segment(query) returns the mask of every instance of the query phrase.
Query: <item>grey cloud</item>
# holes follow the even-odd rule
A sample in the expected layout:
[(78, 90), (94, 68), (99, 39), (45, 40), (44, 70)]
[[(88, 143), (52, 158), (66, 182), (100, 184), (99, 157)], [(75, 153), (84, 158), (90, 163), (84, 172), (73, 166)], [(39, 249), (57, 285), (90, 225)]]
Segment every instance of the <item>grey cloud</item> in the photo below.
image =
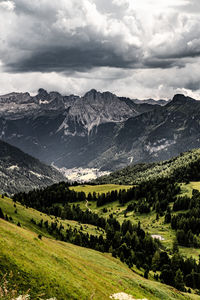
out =
[[(5, 70), (11, 72), (29, 72), (33, 71), (48, 72), (53, 71), (62, 72), (67, 69), (76, 71), (88, 69), (101, 66), (105, 66), (121, 68), (132, 68), (140, 62), (142, 54), (142, 50), (139, 39), (138, 32), (130, 34), (128, 26), (116, 15), (111, 17), (98, 11), (97, 7), (88, 0), (79, 1), (75, 0), (70, 2), (62, 0), (50, 3), (46, 0), (38, 2), (33, 2), (22, 0), (15, 0), (15, 16), (12, 15), (13, 21), (8, 30), (5, 47), (0, 50), (0, 58), (4, 64)], [(136, 27), (136, 31), (140, 30)]]
[(104, 49), (101, 45), (95, 44), (97, 45), (88, 45), (88, 47), (83, 47), (83, 49), (78, 48), (74, 48), (66, 49), (62, 47), (54, 47), (38, 50), (29, 58), (21, 60), (11, 64), (7, 64), (6, 70), (12, 72), (35, 72), (33, 71), (42, 72), (53, 72), (51, 71), (63, 72), (71, 70), (74, 71), (85, 71), (92, 68), (97, 67), (103, 67), (130, 68), (130, 66), (134, 66), (134, 63), (137, 63), (137, 59), (129, 61), (125, 61), (121, 56), (113, 52), (112, 49)]
[(181, 10), (188, 13), (199, 14), (200, 8), (200, 4), (199, 0), (191, 0), (188, 2), (185, 3), (187, 4), (177, 7)]
[(143, 62), (144, 68), (155, 68), (166, 69), (176, 67), (181, 68), (185, 66), (185, 62), (183, 61), (178, 61), (172, 58), (166, 57), (163, 56), (162, 58), (156, 57), (157, 58), (152, 57), (144, 60), (144, 64)]
[[(24, 0), (15, 0), (15, 10), (6, 13), (0, 10), (3, 26), (0, 31), (0, 41), (5, 40), (0, 46), (0, 59), (6, 72), (16, 73), (16, 78), (28, 72), (28, 88), (32, 83), (31, 78), (35, 78), (32, 73), (37, 72), (41, 82), (37, 82), (37, 87), (44, 85), (56, 89), (56, 78), (62, 78), (62, 83), (57, 83), (63, 93), (67, 84), (69, 90), (83, 89), (85, 93), (89, 88), (112, 89), (113, 93), (122, 90), (121, 95), (126, 91), (131, 97), (131, 90), (136, 89), (138, 94), (147, 88), (143, 97), (152, 91), (156, 94), (157, 89), (161, 96), (168, 90), (173, 91), (177, 88), (183, 88), (195, 91), (199, 89), (198, 80), (190, 76), (190, 70), (187, 66), (190, 58), (195, 65), (195, 60), (199, 65), (200, 47), (200, 17), (192, 11), (199, 9), (199, 3), (194, 0), (195, 5), (178, 6), (171, 11), (166, 9), (164, 16), (153, 15), (153, 9), (148, 14), (152, 16), (152, 22), (146, 23), (145, 15), (141, 17), (136, 11), (129, 9), (128, 3), (133, 0), (119, 1), (93, 0), (59, 0), (55, 1), (43, 0), (38, 1)], [(109, 69), (118, 69), (116, 73), (105, 76)], [(50, 83), (50, 72), (55, 73), (51, 75), (53, 79)], [(145, 78), (137, 79), (145, 73)], [(198, 79), (198, 73), (195, 69), (195, 75)], [(20, 78), (20, 85), (24, 81)]]
[(200, 79), (198, 79), (196, 80), (187, 82), (185, 85), (185, 88), (193, 91), (198, 91), (200, 88)]
[(171, 44), (169, 48), (168, 49), (166, 44), (166, 49), (163, 50), (163, 53), (159, 51), (156, 54), (156, 50), (152, 51), (152, 56), (155, 55), (157, 60), (167, 60), (171, 63), (173, 60), (176, 64), (177, 61), (177, 67), (179, 63), (179, 59), (188, 58), (192, 58), (199, 57), (200, 55), (200, 39), (194, 39), (188, 40), (187, 38), (184, 42), (184, 40), (180, 41), (176, 41), (173, 45), (173, 49), (171, 46)]
[(198, 89), (198, 80), (200, 83), (199, 62), (194, 60), (183, 68), (177, 69), (178, 68), (162, 69), (157, 68), (151, 69), (142, 69), (138, 70), (109, 68), (99, 68), (88, 70), (84, 73), (74, 72), (76, 73), (68, 72), (67, 74), (54, 72), (46, 73), (39, 72), (27, 73), (0, 73), (0, 78), (1, 94), (12, 91), (27, 92), (25, 91), (36, 92), (41, 87), (42, 87), (49, 91), (56, 90), (63, 94), (70, 94), (72, 93), (82, 95), (87, 91), (93, 88), (102, 91), (108, 90), (118, 95), (141, 99), (150, 97), (158, 99), (164, 98), (168, 99), (177, 93), (183, 93), (195, 98), (200, 99), (200, 89)]

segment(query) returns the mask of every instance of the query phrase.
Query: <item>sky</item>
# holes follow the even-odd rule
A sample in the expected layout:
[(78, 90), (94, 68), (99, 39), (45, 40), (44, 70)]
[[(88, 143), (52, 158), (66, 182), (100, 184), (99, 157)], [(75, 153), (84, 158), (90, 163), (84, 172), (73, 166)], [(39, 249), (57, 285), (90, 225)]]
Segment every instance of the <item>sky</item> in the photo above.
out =
[(100, 91), (109, 91), (121, 96), (142, 99), (148, 98), (161, 99), (171, 99), (175, 93), (183, 93), (200, 100), (200, 0), (58, 0), (54, 1), (44, 0), (0, 0), (0, 94), (12, 92), (29, 92), (33, 94), (41, 87), (49, 91), (55, 90), (65, 95), (72, 94), (82, 95), (87, 91), (94, 88)]

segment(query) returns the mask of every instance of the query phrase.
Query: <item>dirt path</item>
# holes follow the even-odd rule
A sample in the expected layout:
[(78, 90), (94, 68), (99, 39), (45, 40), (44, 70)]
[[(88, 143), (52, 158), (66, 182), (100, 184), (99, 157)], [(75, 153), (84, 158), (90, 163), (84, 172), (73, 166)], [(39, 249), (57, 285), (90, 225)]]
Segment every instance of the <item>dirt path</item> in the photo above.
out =
[(88, 210), (91, 211), (91, 210), (88, 206), (88, 200), (86, 198), (86, 204), (85, 205)]

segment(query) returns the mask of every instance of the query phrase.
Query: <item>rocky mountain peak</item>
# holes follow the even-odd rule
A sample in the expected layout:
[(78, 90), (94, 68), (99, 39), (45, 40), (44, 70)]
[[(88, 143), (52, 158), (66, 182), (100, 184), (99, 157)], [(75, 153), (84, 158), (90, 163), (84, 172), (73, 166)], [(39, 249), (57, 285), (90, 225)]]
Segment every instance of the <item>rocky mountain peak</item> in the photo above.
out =
[(95, 105), (99, 106), (104, 105), (108, 106), (112, 104), (117, 104), (115, 105), (121, 106), (122, 104), (120, 98), (116, 96), (116, 95), (112, 93), (107, 91), (102, 93), (94, 89), (92, 89), (83, 96), (84, 103), (86, 103), (87, 101), (88, 104)]
[(74, 102), (71, 105), (68, 113), (63, 123), (58, 130), (64, 129), (65, 135), (75, 135), (84, 136), (89, 135), (91, 131), (95, 126), (97, 128), (100, 124), (114, 122), (121, 122), (128, 119), (129, 117), (139, 114), (135, 110), (115, 95), (109, 92), (102, 93), (93, 89), (88, 92), (81, 98), (76, 98)]
[(31, 97), (29, 93), (28, 92), (24, 93), (19, 93), (14, 92), (4, 95), (0, 96), (0, 103), (5, 104), (5, 105), (11, 103), (21, 104), (26, 103), (30, 100)]
[(56, 97), (62, 97), (60, 93), (55, 91), (51, 91), (49, 94), (50, 96), (55, 98)]
[(192, 103), (196, 102), (196, 100), (190, 97), (186, 96), (182, 94), (176, 94), (173, 98), (171, 102), (170, 101), (169, 105), (178, 104), (176, 105), (181, 105), (185, 104), (189, 102), (194, 102)]
[(85, 98), (86, 98), (90, 96), (94, 96), (98, 93), (97, 90), (93, 89), (89, 90), (91, 91), (86, 92), (84, 96), (82, 97)]
[(41, 87), (38, 91), (38, 95), (35, 97), (40, 100), (45, 101), (45, 100), (48, 101), (50, 100), (50, 96), (46, 90), (42, 88)]

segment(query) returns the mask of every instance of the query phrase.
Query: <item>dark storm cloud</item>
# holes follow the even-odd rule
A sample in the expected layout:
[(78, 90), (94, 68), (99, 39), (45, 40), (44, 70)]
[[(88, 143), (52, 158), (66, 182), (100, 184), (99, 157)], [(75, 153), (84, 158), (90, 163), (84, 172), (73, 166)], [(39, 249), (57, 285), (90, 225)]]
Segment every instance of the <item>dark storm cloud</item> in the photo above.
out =
[[(131, 33), (128, 25), (116, 17), (111, 17), (100, 12), (92, 1), (88, 0), (76, 0), (72, 1), (60, 0), (52, 4), (45, 0), (32, 2), (23, 0), (15, 0), (15, 7), (10, 14), (11, 21), (5, 31), (6, 38), (4, 47), (0, 51), (0, 57), (6, 71), (13, 72), (30, 72), (34, 71), (47, 72), (51, 71), (62, 72), (66, 70), (76, 71), (105, 66), (111, 67), (124, 68), (131, 67), (138, 63), (142, 54), (139, 33), (138, 24), (133, 25), (133, 32)], [(132, 22), (135, 18), (130, 16)]]
[[(146, 36), (149, 41), (145, 40), (145, 25), (134, 10), (129, 8), (131, 1), (112, 0), (106, 6), (106, 1), (93, 0), (59, 0), (55, 2), (50, 2), (46, 0), (37, 1), (23, 0), (17, 0), (13, 1), (0, 1), (0, 3), (9, 3), (14, 5), (14, 9), (10, 10), (10, 17), (11, 21), (5, 31), (4, 47), (0, 50), (1, 60), (6, 71), (13, 72), (44, 72), (83, 71), (97, 67), (131, 68), (163, 68), (184, 67), (184, 61), (179, 59), (190, 57), (200, 56), (200, 41), (198, 38), (200, 31), (199, 27), (200, 21), (184, 17), (181, 20), (180, 15), (159, 20), (162, 24), (162, 31), (156, 23), (154, 24), (155, 28), (152, 27), (154, 34)], [(173, 29), (170, 41), (167, 35), (169, 32), (169, 22)], [(156, 34), (167, 38), (160, 42), (160, 36), (154, 41)], [(189, 6), (187, 4), (184, 9), (189, 10)]]
[(171, 58), (171, 61), (175, 59), (188, 58), (192, 58), (199, 57), (200, 55), (200, 49), (196, 51), (187, 51), (187, 50), (177, 53), (168, 54), (157, 56), (157, 58), (161, 60), (161, 59), (168, 60), (169, 60), (169, 63)]
[(113, 92), (119, 91), (127, 91), (128, 95), (132, 97), (132, 89), (139, 94), (153, 96), (151, 92), (156, 90), (162, 98), (170, 89), (171, 93), (177, 88), (183, 88), (195, 91), (199, 89), (199, 83), (200, 31), (199, 0), (170, 0), (166, 1), (152, 0), (142, 0), (138, 1), (128, 0), (59, 0), (55, 1), (43, 0), (0, 0), (0, 15), (1, 19), (0, 28), (0, 84), (5, 87), (15, 80), (14, 88), (20, 86), (27, 80), (27, 89), (46, 86), (49, 89), (54, 89), (58, 86), (62, 92), (66, 89), (80, 93), (94, 87), (102, 89), (108, 89), (112, 88)]
[(111, 50), (107, 50), (103, 48), (92, 45), (90, 48), (80, 49), (74, 48), (68, 49), (56, 47), (54, 48), (38, 50), (29, 58), (21, 60), (11, 64), (7, 64), (6, 71), (13, 72), (50, 72), (54, 71), (63, 72), (71, 70), (72, 71), (85, 71), (92, 68), (97, 67), (104, 67), (127, 68), (134, 67), (134, 63), (137, 63), (137, 58), (134, 60), (132, 57), (131, 61), (125, 61), (121, 56), (116, 54)]
[(195, 79), (197, 80), (187, 82), (184, 87), (187, 89), (194, 91), (196, 91), (200, 89), (200, 80), (199, 79)]
[(178, 61), (172, 58), (170, 60), (168, 57), (158, 58), (160, 57), (154, 58), (153, 57), (145, 60), (143, 64), (144, 66), (144, 68), (155, 68), (166, 69), (176, 67), (181, 68), (185, 66), (185, 63), (182, 61)]

